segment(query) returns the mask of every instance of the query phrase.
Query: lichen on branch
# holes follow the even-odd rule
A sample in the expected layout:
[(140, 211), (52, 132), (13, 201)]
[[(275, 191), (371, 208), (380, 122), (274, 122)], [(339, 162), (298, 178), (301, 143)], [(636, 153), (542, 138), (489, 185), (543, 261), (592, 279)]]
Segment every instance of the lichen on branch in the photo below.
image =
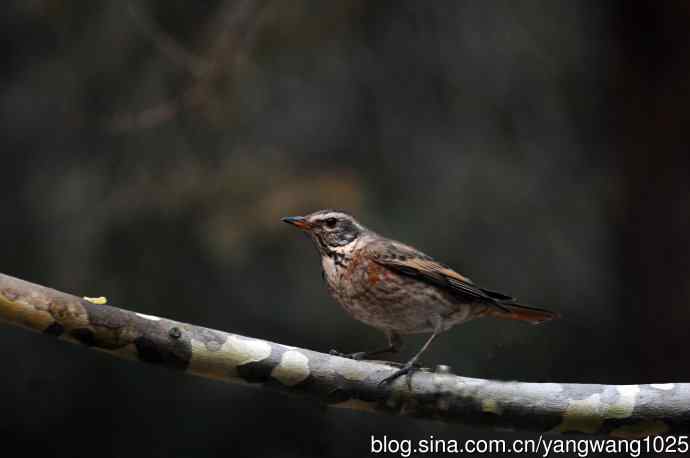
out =
[(316, 398), (332, 406), (439, 420), (483, 427), (562, 433), (574, 432), (625, 437), (637, 437), (667, 433), (686, 434), (690, 431), (690, 383), (673, 383), (638, 385), (608, 385), (561, 383), (532, 383), (497, 381), (463, 377), (447, 373), (443, 370), (414, 372), (410, 379), (402, 377), (391, 384), (380, 386), (379, 382), (397, 369), (383, 361), (358, 361), (129, 311), (104, 304), (102, 300), (82, 298), (0, 274), (0, 321), (37, 331), (121, 357), (166, 367), (203, 377), (258, 386)]

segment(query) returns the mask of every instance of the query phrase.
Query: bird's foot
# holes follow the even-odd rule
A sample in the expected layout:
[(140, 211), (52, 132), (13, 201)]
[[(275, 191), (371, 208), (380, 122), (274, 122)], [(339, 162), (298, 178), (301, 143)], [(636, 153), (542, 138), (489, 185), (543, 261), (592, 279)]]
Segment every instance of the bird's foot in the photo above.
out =
[(330, 355), (338, 356), (341, 357), (356, 360), (361, 360), (366, 358), (367, 354), (366, 352), (344, 353), (338, 351), (332, 348), (329, 352)]
[[(384, 360), (371, 360), (374, 362), (378, 362), (389, 366), (393, 366), (397, 368), (403, 368), (407, 363), (400, 362), (396, 361)], [(412, 363), (412, 370), (418, 370), (428, 372), (432, 370), (427, 367), (423, 367), (420, 363)]]
[(410, 378), (412, 372), (419, 370), (419, 366), (413, 363), (408, 362), (399, 369), (389, 376), (380, 381), (378, 384), (379, 387), (383, 387), (390, 384), (398, 378), (404, 375), (408, 375), (408, 388), (411, 382)]

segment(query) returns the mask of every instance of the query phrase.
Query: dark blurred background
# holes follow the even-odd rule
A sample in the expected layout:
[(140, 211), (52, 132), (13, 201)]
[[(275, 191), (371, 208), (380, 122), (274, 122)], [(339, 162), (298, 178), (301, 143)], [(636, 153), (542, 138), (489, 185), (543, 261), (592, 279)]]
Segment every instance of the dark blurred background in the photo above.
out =
[[(0, 72), (2, 272), (80, 295), (107, 296), (112, 305), (311, 349), (355, 351), (381, 344), (380, 333), (350, 319), (324, 291), (317, 255), (306, 239), (279, 221), (279, 217), (332, 207), (347, 209), (380, 233), (411, 243), (488, 286), (562, 313), (564, 319), (540, 327), (488, 320), (468, 323), (441, 337), (424, 359), (427, 364), (448, 363), (461, 375), (532, 381), (619, 383), (690, 381), (686, 354), (690, 316), (690, 194), (689, 190), (690, 12), (687, 2), (597, 1), (374, 1), (97, 1), (17, 0), (4, 3), (0, 45), (5, 64)], [(4, 448), (71, 456), (354, 456), (367, 454), (370, 434), (400, 439), (514, 437), (439, 423), (337, 410), (270, 392), (205, 380), (114, 359), (4, 325), (0, 330), (0, 437)], [(408, 338), (406, 357), (422, 341)]]

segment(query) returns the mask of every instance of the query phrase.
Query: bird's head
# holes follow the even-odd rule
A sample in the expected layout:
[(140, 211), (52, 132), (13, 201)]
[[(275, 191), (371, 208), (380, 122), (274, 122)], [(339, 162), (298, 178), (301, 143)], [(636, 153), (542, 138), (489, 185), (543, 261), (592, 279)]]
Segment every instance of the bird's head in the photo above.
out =
[(366, 230), (361, 224), (356, 221), (354, 217), (342, 211), (327, 209), (329, 210), (320, 210), (305, 216), (295, 216), (282, 218), (283, 221), (292, 225), (308, 233), (314, 241), (320, 252), (325, 255), (348, 245), (357, 240)]

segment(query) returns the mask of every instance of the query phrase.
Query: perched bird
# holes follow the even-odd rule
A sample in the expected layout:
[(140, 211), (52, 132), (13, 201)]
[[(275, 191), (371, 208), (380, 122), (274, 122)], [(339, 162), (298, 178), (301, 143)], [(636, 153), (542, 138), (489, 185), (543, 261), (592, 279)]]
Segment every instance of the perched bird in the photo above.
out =
[(385, 348), (343, 355), (357, 360), (388, 352), (398, 352), (402, 345), (401, 334), (432, 333), (417, 353), (395, 373), (380, 382), (384, 384), (410, 372), (419, 358), (439, 334), (458, 324), (484, 316), (523, 321), (535, 324), (557, 317), (554, 312), (520, 304), (513, 297), (476, 286), (471, 280), (416, 249), (400, 242), (386, 238), (363, 226), (352, 216), (344, 212), (328, 209), (301, 216), (286, 217), (281, 220), (307, 232), (320, 253), (324, 279), (330, 293), (352, 317), (384, 332), (389, 342)]

